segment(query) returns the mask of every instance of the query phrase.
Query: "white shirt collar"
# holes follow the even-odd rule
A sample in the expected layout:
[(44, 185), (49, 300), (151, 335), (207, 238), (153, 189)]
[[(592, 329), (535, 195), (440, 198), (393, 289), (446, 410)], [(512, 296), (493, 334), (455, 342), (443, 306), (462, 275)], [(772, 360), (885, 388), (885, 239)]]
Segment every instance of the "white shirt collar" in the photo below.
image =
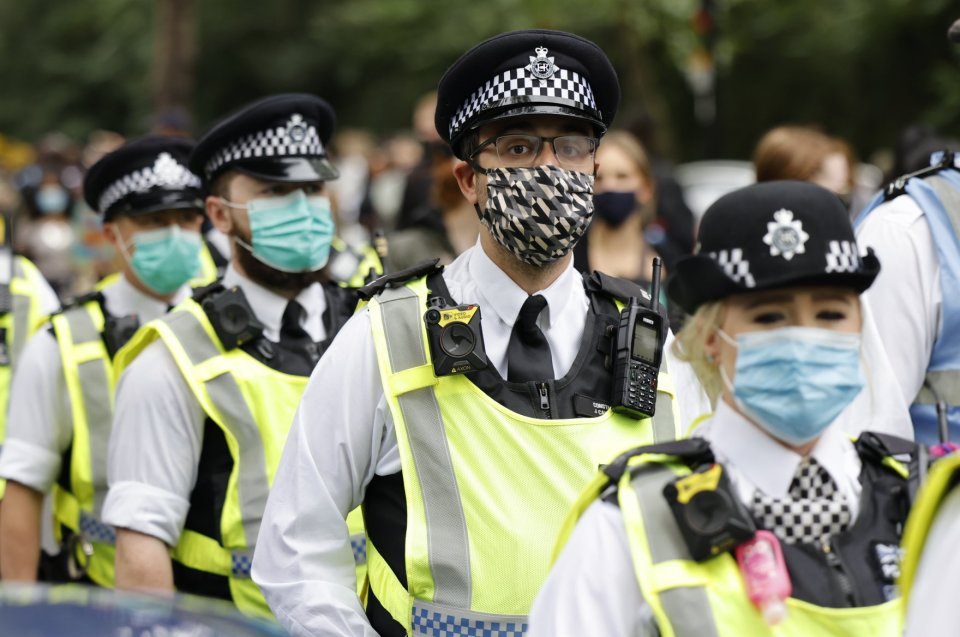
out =
[(145, 323), (160, 317), (167, 312), (169, 308), (189, 297), (191, 293), (189, 286), (183, 285), (174, 295), (169, 304), (146, 294), (138, 289), (126, 278), (124, 274), (120, 273), (115, 282), (103, 288), (102, 292), (107, 312), (116, 317), (132, 315), (137, 316), (141, 324)]
[[(716, 412), (705, 427), (697, 429), (697, 433), (709, 440), (719, 459), (733, 465), (750, 486), (774, 497), (783, 497), (787, 495), (796, 470), (802, 458), (799, 454), (785, 447), (734, 410), (721, 399), (718, 403)], [(852, 471), (847, 468), (850, 462), (852, 446), (834, 422), (824, 432), (813, 449), (811, 454), (841, 487), (842, 491)], [(854, 474), (860, 472), (858, 463)]]
[[(225, 288), (238, 287), (242, 290), (256, 317), (264, 326), (264, 336), (269, 340), (278, 342), (282, 317), (288, 303), (288, 299), (262, 286), (241, 274), (230, 264), (225, 271), (222, 283)], [(322, 341), (327, 337), (323, 324), (322, 316), (327, 307), (326, 300), (322, 287), (318, 282), (302, 290), (295, 298), (304, 308), (306, 312), (301, 325), (314, 341)]]
[[(484, 310), (491, 309), (498, 318), (512, 329), (522, 305), (528, 299), (528, 294), (521, 288), (501, 269), (490, 258), (483, 249), (478, 239), (477, 245), (472, 249), (468, 269), (482, 295), (481, 306)], [(567, 307), (572, 297), (573, 286), (578, 283), (579, 276), (574, 269), (572, 258), (563, 273), (548, 287), (535, 293), (543, 296), (547, 302), (547, 306), (538, 321), (543, 328), (551, 327), (551, 316), (560, 316)], [(485, 295), (483, 290), (496, 290), (496, 294), (492, 296)]]

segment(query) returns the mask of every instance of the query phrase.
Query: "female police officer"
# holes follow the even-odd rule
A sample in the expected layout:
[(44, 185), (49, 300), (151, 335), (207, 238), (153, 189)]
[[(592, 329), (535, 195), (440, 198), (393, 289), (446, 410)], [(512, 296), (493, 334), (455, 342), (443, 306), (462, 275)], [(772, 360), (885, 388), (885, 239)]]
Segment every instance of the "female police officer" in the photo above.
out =
[[(864, 432), (855, 443), (846, 438), (836, 418), (865, 384), (860, 347), (861, 325), (859, 294), (871, 284), (880, 268), (874, 255), (860, 256), (843, 206), (827, 190), (802, 182), (771, 182), (740, 189), (718, 200), (705, 215), (700, 230), (698, 254), (680, 261), (667, 289), (672, 299), (693, 315), (677, 338), (709, 393), (722, 397), (712, 418), (698, 428), (696, 439), (632, 450), (606, 467), (580, 508), (603, 492), (602, 499), (587, 508), (533, 607), (530, 634), (677, 635), (771, 634), (770, 622), (780, 620), (777, 634), (896, 634), (898, 541), (909, 501), (913, 443), (886, 435)], [(750, 599), (761, 599), (749, 566), (741, 570), (732, 553), (755, 547), (755, 529), (773, 532), (787, 564), (772, 600), (786, 617), (763, 616)], [(783, 585), (786, 577), (792, 585), (792, 596)]]

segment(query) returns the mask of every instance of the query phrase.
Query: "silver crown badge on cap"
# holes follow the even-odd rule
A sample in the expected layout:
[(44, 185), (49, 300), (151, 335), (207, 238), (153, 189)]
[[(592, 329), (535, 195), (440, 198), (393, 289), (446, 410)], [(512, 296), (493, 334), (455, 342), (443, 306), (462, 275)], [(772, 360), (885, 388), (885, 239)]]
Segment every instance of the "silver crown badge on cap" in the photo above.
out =
[(535, 77), (541, 80), (546, 80), (551, 78), (557, 70), (553, 57), (548, 57), (548, 49), (544, 47), (537, 47), (535, 50), (536, 55), (529, 57), (530, 63), (526, 68)]
[(810, 236), (803, 230), (801, 221), (793, 219), (794, 212), (786, 209), (781, 209), (774, 212), (774, 221), (767, 223), (768, 232), (763, 238), (764, 243), (770, 246), (770, 256), (781, 256), (789, 262), (796, 254), (803, 254), (805, 250), (805, 244)]
[(286, 125), (286, 134), (291, 144), (299, 144), (307, 137), (307, 126), (302, 115), (296, 113), (291, 116)]

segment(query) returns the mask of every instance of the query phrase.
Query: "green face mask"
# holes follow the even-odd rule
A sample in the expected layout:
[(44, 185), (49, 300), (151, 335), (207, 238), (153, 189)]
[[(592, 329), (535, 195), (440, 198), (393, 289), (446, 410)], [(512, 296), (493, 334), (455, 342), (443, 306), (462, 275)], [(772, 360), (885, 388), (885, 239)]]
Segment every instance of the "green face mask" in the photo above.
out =
[(189, 280), (198, 274), (200, 267), (199, 255), (202, 243), (199, 233), (182, 230), (177, 224), (160, 229), (136, 233), (133, 237), (134, 253), (130, 256), (127, 247), (123, 246), (123, 254), (142, 283), (155, 292), (164, 295), (173, 293)]

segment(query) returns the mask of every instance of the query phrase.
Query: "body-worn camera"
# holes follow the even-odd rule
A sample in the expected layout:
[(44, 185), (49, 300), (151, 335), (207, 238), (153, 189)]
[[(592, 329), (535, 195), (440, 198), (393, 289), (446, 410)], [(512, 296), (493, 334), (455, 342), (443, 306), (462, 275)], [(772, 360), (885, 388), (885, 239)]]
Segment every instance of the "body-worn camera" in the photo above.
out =
[(694, 472), (666, 485), (663, 491), (693, 559), (701, 562), (728, 551), (755, 535), (756, 528), (751, 515), (736, 496), (722, 465), (714, 463), (699, 468)]
[(438, 376), (466, 373), (486, 368), (488, 363), (484, 348), (480, 320), (480, 309), (478, 305), (468, 304), (449, 307), (435, 306), (428, 309), (424, 316), (435, 373)]
[(140, 322), (137, 316), (133, 315), (119, 316), (114, 316), (108, 315), (105, 319), (104, 328), (102, 337), (108, 353), (111, 358), (130, 340), (140, 327)]
[(217, 291), (205, 297), (201, 303), (201, 307), (207, 315), (225, 350), (229, 351), (261, 335), (263, 330), (263, 325), (256, 317), (243, 292), (237, 286), (233, 288)]

